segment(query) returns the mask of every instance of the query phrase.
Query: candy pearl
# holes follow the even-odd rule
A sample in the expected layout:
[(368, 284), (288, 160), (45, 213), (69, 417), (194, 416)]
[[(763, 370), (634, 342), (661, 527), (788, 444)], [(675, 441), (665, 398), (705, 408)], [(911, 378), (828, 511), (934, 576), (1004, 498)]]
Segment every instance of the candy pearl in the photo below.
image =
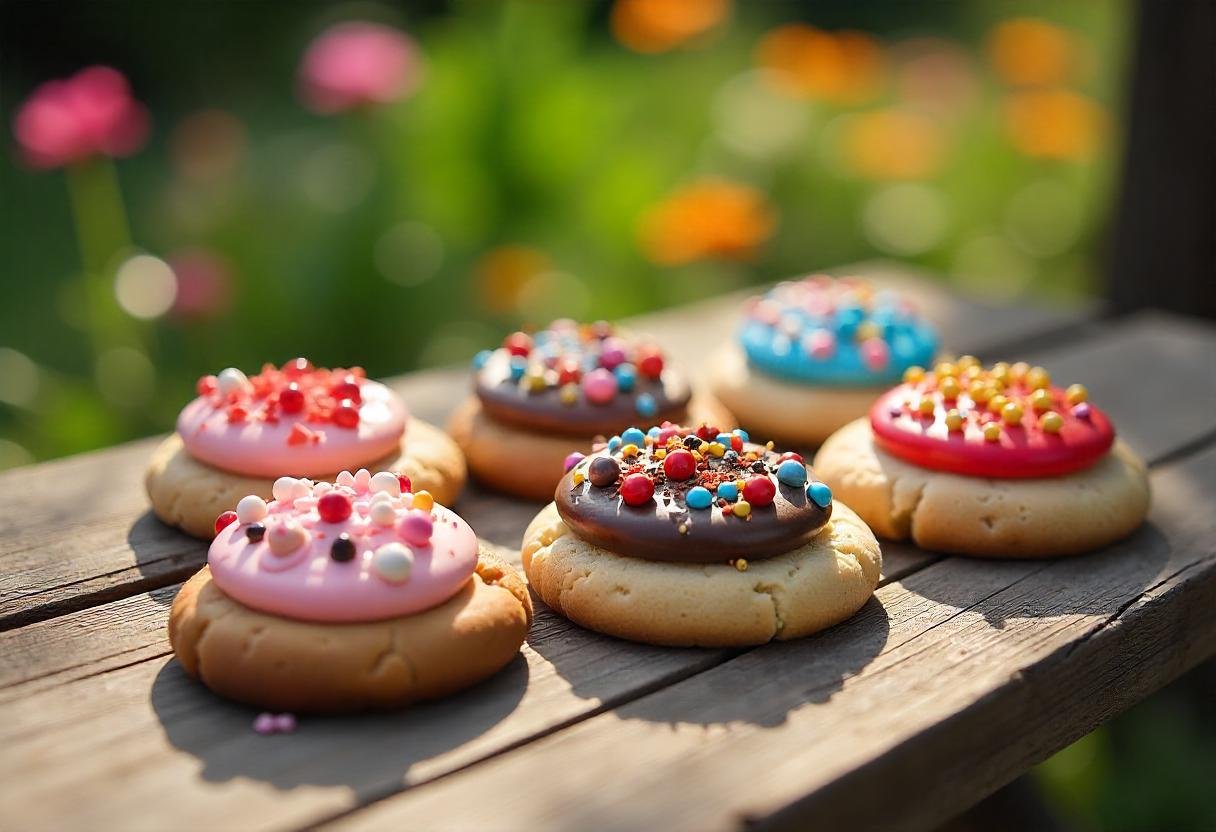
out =
[(687, 506), (691, 509), (701, 510), (709, 508), (712, 504), (713, 500), (713, 496), (709, 490), (700, 486), (695, 486), (687, 492), (686, 499)]
[(489, 360), (493, 355), (492, 351), (484, 349), (476, 353), (472, 361), (473, 370), (480, 370), (485, 367)]
[(1000, 424), (996, 422), (990, 422), (983, 427), (983, 434), (985, 441), (994, 442), (999, 440), (1002, 434), (1002, 430)]
[(890, 350), (885, 341), (877, 337), (872, 337), (865, 340), (860, 344), (859, 351), (864, 364), (872, 372), (880, 372), (886, 369), (890, 360)]
[(263, 524), (254, 522), (248, 525), (245, 531), (248, 542), (255, 543), (260, 542), (265, 536), (266, 532), (266, 528)]
[(286, 362), (281, 369), (288, 377), (298, 377), (314, 370), (314, 366), (307, 358), (299, 357)]
[(527, 359), (521, 356), (512, 356), (509, 360), (509, 374), (512, 381), (518, 381), (522, 379), (527, 368)]
[(611, 370), (624, 363), (627, 357), (624, 349), (619, 346), (614, 345), (604, 349), (600, 355), (600, 363), (602, 367)]
[(339, 382), (331, 386), (329, 390), (330, 396), (336, 400), (348, 399), (357, 404), (361, 404), (361, 390), (355, 377), (351, 375), (347, 375)]
[(734, 562), (734, 566), (738, 572), (746, 572), (748, 568), (748, 561), (744, 558), (737, 558)]
[(1080, 384), (1071, 384), (1066, 391), (1066, 397), (1069, 404), (1078, 405), (1088, 400), (1088, 392), (1086, 387)]
[(635, 473), (624, 478), (621, 483), (620, 494), (623, 501), (630, 506), (640, 506), (650, 502), (654, 494), (654, 484), (650, 477), (642, 473)]
[(1091, 414), (1091, 406), (1085, 402), (1075, 405), (1073, 409), (1073, 415), (1081, 419), (1088, 419)]
[(304, 409), (305, 403), (305, 397), (297, 384), (293, 382), (279, 394), (279, 405), (283, 412), (291, 414), (298, 413)]
[(383, 492), (395, 497), (402, 493), (400, 481), (395, 473), (385, 471), (381, 471), (370, 477), (368, 486), (369, 492), (373, 494)]
[(837, 344), (835, 335), (827, 329), (818, 328), (807, 334), (803, 339), (802, 344), (804, 352), (811, 358), (817, 360), (828, 360), (835, 352)]
[(968, 394), (973, 401), (978, 404), (985, 404), (994, 394), (993, 390), (983, 382), (979, 381), (974, 381), (969, 385)]
[(313, 496), (318, 498), (331, 491), (335, 488), (333, 484), (326, 482), (318, 482), (312, 487), (311, 492)]
[(739, 498), (738, 486), (733, 482), (724, 482), (719, 484), (716, 490), (717, 496), (722, 499), (732, 502)]
[(630, 443), (625, 445), (621, 449), (621, 453), (622, 457), (634, 457), (638, 455), (639, 451), (639, 447), (636, 444)]
[(1001, 415), (1002, 419), (1007, 425), (1016, 426), (1020, 424), (1023, 416), (1023, 408), (1015, 402), (1009, 402), (1001, 409)]
[(398, 523), (396, 529), (398, 536), (413, 546), (421, 547), (428, 545), (433, 535), (434, 525), (431, 515), (424, 511), (416, 509), (406, 514)]
[(217, 375), (217, 389), (225, 397), (243, 390), (248, 384), (248, 379), (246, 375), (238, 369), (229, 367), (223, 370)]
[(270, 735), (276, 731), (276, 721), (274, 716), (269, 713), (261, 713), (255, 719), (253, 725), (253, 730), (260, 735)]
[(743, 497), (752, 507), (761, 508), (769, 505), (773, 502), (776, 492), (776, 486), (768, 476), (754, 476), (746, 480), (743, 490)]
[(613, 371), (618, 383), (618, 387), (621, 392), (631, 392), (636, 384), (637, 372), (636, 368), (632, 363), (624, 362), (615, 367)]
[(410, 478), (404, 475), (398, 474), (397, 477), (401, 494), (412, 492), (412, 484)]
[(586, 399), (594, 404), (606, 404), (614, 398), (618, 390), (618, 384), (616, 378), (611, 371), (603, 368), (599, 368), (589, 371), (583, 378), (581, 384)]
[(237, 521), (243, 524), (259, 521), (267, 516), (268, 510), (266, 502), (260, 497), (256, 495), (247, 495), (238, 502), (236, 509)]
[(563, 405), (572, 406), (578, 402), (578, 385), (571, 383), (561, 387), (559, 393), (559, 399)]
[(371, 474), (366, 468), (359, 468), (354, 475), (355, 490), (361, 493), (367, 492), (370, 488)]
[(751, 505), (745, 500), (740, 500), (733, 506), (732, 510), (735, 516), (742, 518), (749, 516), (751, 512)]
[(998, 394), (990, 397), (988, 404), (988, 411), (999, 414), (1003, 411), (1005, 405), (1010, 401), (1003, 395)]
[(295, 520), (288, 519), (269, 527), (266, 538), (270, 551), (277, 556), (284, 556), (293, 552), (305, 544), (308, 538), (308, 534)]
[(1050, 384), (1050, 374), (1044, 368), (1035, 366), (1027, 373), (1025, 379), (1026, 385), (1033, 389), (1042, 389), (1047, 388)]
[(355, 483), (355, 479), (353, 474), (349, 471), (345, 470), (340, 472), (335, 480), (335, 485), (342, 486), (353, 488)]
[(750, 436), (744, 429), (738, 428), (732, 431), (733, 435), (739, 438), (742, 442), (746, 442), (750, 441)]
[(621, 448), (623, 444), (623, 442), (620, 436), (613, 436), (608, 440), (606, 448), (610, 452), (615, 452)]
[(776, 475), (779, 481), (783, 484), (794, 487), (800, 487), (806, 484), (807, 478), (807, 473), (804, 463), (792, 460), (786, 460), (779, 465), (777, 469)]
[(293, 733), (297, 726), (297, 722), (295, 716), (289, 713), (285, 713), (273, 717), (274, 730), (279, 733)]
[(647, 417), (653, 417), (658, 411), (658, 406), (654, 396), (648, 393), (642, 393), (637, 398), (635, 404), (635, 408), (640, 415)]
[(282, 503), (287, 503), (294, 499), (296, 495), (296, 487), (299, 481), (292, 477), (281, 477), (274, 481), (272, 488), (272, 492), (274, 499)]
[(357, 427), (359, 420), (359, 411), (355, 402), (350, 399), (342, 399), (334, 409), (331, 417), (334, 424), (340, 427), (350, 429)]
[(630, 427), (620, 434), (621, 441), (625, 444), (632, 444), (640, 446), (645, 445), (646, 434), (640, 429), (636, 427)]
[(1019, 381), (1023, 379), (1031, 369), (1026, 362), (1017, 362), (1009, 367), (1009, 376), (1014, 381)]
[(948, 377), (939, 382), (939, 390), (945, 400), (956, 400), (960, 393), (960, 386), (956, 379)]
[(381, 579), (389, 583), (398, 584), (408, 581), (412, 572), (413, 560), (413, 555), (406, 546), (397, 542), (391, 542), (383, 545), (375, 550), (372, 560), (372, 569)]
[(568, 472), (576, 465), (584, 459), (585, 455), (580, 452), (573, 452), (565, 457), (563, 472)]
[(963, 417), (959, 410), (955, 409), (950, 409), (945, 416), (945, 423), (949, 431), (959, 431), (963, 428), (964, 421)]
[(661, 375), (664, 365), (664, 361), (661, 354), (657, 349), (651, 348), (640, 359), (637, 364), (638, 369), (642, 375), (652, 379), (658, 379)]
[(616, 483), (620, 476), (620, 467), (615, 459), (605, 456), (593, 458), (588, 468), (588, 478), (593, 486), (603, 488), (608, 487)]
[(779, 458), (779, 462), (783, 462), (787, 460), (794, 460), (800, 463), (804, 463), (804, 459), (800, 453), (790, 451), (782, 453)]
[(919, 400), (917, 404), (917, 409), (920, 414), (927, 416), (933, 415), (935, 411), (935, 402), (930, 398), (926, 397)]
[(1053, 405), (1051, 394), (1049, 390), (1040, 388), (1035, 390), (1031, 397), (1031, 403), (1032, 407), (1035, 411), (1042, 412), (1050, 409)]
[(908, 384), (916, 384), (922, 381), (925, 375), (925, 371), (922, 367), (914, 365), (905, 369), (903, 376), (903, 381)]
[(503, 345), (509, 354), (516, 356), (526, 356), (531, 352), (533, 345), (533, 340), (528, 334), (521, 331), (517, 331), (507, 336), (504, 340)]
[(377, 501), (371, 505), (368, 515), (371, 521), (380, 526), (391, 526), (396, 521), (397, 513), (391, 502), (387, 501)]
[(330, 550), (330, 556), (336, 562), (345, 563), (354, 559), (356, 552), (356, 548), (348, 533), (341, 533), (333, 540)]
[(217, 536), (224, 528), (239, 520), (235, 511), (225, 511), (218, 516), (214, 525), (214, 529)]
[(425, 490), (421, 490), (413, 495), (412, 507), (423, 512), (430, 512), (434, 506), (434, 499), (430, 492)]
[(695, 475), (697, 463), (691, 452), (681, 449), (673, 451), (663, 459), (663, 470), (668, 479), (678, 481), (687, 480)]
[(352, 515), (352, 503), (346, 495), (336, 491), (332, 491), (320, 497), (317, 503), (317, 511), (323, 521), (329, 523), (337, 523), (345, 521)]
[(813, 481), (808, 486), (806, 492), (807, 496), (814, 504), (820, 508), (826, 508), (832, 503), (832, 493), (830, 487), (825, 483), (818, 481)]
[(1058, 434), (1063, 426), (1063, 419), (1060, 414), (1054, 411), (1048, 411), (1043, 413), (1040, 419), (1040, 425), (1043, 431), (1050, 434)]
[(979, 359), (972, 355), (963, 355), (955, 362), (958, 367), (965, 370), (971, 368), (979, 367), (980, 364)]

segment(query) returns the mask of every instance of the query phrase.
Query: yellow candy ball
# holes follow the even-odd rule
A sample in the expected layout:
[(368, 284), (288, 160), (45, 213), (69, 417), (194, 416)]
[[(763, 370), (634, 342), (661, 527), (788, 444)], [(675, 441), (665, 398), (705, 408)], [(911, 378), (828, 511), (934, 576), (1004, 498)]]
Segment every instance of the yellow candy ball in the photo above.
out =
[(1030, 366), (1025, 362), (1017, 362), (1009, 367), (1009, 376), (1014, 381), (1019, 381), (1023, 379), (1030, 370)]
[(978, 404), (985, 404), (994, 394), (993, 389), (981, 381), (973, 381), (968, 388), (968, 393), (971, 399)]
[(950, 362), (941, 362), (935, 366), (934, 371), (939, 378), (952, 377), (957, 376), (958, 372), (958, 369), (956, 365)]
[(741, 518), (746, 517), (751, 513), (751, 505), (745, 500), (740, 499), (732, 506), (732, 511), (734, 515)]
[(1086, 387), (1080, 384), (1073, 384), (1068, 387), (1066, 391), (1067, 400), (1070, 404), (1074, 405), (1082, 403), (1088, 400), (1088, 392)]
[(927, 416), (932, 415), (935, 411), (935, 404), (933, 400), (929, 398), (921, 398), (917, 405), (918, 411), (923, 415)]
[(1050, 391), (1046, 389), (1036, 389), (1031, 396), (1031, 404), (1034, 410), (1038, 412), (1042, 412), (1050, 409), (1053, 404)]
[(718, 442), (714, 442), (709, 445), (709, 451), (712, 456), (717, 457), (722, 457), (726, 450), (724, 445)]
[(993, 378), (999, 379), (1003, 381), (1007, 379), (1010, 373), (1010, 365), (1005, 362), (999, 362), (994, 364), (990, 372)]
[(951, 409), (946, 414), (945, 419), (945, 423), (949, 431), (958, 431), (962, 429), (964, 422), (963, 416), (958, 409)]
[(972, 355), (963, 355), (956, 362), (957, 366), (964, 369), (968, 369), (974, 367), (978, 367), (980, 363), (978, 359)]
[(1026, 375), (1026, 385), (1033, 389), (1042, 389), (1047, 388), (1050, 384), (1050, 374), (1044, 368), (1036, 366), (1029, 371)]
[(1020, 424), (1023, 416), (1023, 410), (1021, 406), (1015, 402), (1007, 402), (1001, 410), (1001, 417), (1006, 424), (1012, 426), (1016, 426)]
[(955, 378), (947, 377), (939, 383), (939, 390), (945, 399), (952, 400), (957, 398), (960, 392), (960, 387), (958, 382)]
[(1041, 415), (1040, 424), (1043, 431), (1052, 434), (1057, 434), (1063, 428), (1063, 419), (1059, 413), (1050, 410)]
[(655, 459), (660, 460), (664, 459), (666, 455), (667, 451), (661, 448), (655, 450), (653, 455)]
[(916, 366), (911, 366), (904, 371), (903, 378), (904, 383), (915, 384), (920, 382), (924, 379), (925, 373), (924, 367)]
[(578, 400), (579, 391), (577, 385), (569, 384), (562, 387), (560, 393), (560, 401), (565, 405), (574, 405)]
[(434, 500), (432, 495), (426, 490), (421, 490), (414, 493), (413, 498), (412, 507), (419, 510), (426, 511), (432, 510), (434, 505)]
[(635, 456), (639, 453), (638, 445), (631, 443), (622, 446), (621, 452), (623, 457), (628, 457)]
[(739, 572), (743, 572), (747, 571), (748, 567), (748, 563), (746, 559), (742, 558), (737, 558), (734, 563), (735, 567)]
[(877, 324), (872, 321), (865, 321), (856, 328), (855, 337), (858, 342), (860, 342), (873, 338), (881, 337), (882, 332), (881, 328)]
[(995, 422), (991, 422), (984, 426), (983, 432), (984, 439), (990, 442), (994, 442), (1000, 439), (1002, 432), (1001, 426)]
[(1000, 414), (1009, 400), (1003, 395), (998, 394), (993, 396), (989, 399), (988, 406), (988, 411)]
[(584, 482), (585, 476), (581, 470), (575, 470), (572, 475), (572, 481), (575, 486), (580, 485)]

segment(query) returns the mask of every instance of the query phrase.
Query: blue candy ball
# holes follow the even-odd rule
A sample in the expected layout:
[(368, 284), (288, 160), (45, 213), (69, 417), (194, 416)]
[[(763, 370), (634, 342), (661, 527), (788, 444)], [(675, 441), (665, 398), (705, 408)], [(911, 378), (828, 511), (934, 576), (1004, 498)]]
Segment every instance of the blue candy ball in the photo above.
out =
[(527, 359), (522, 356), (512, 356), (510, 360), (510, 374), (512, 381), (519, 381), (523, 376), (527, 367)]
[(732, 431), (732, 433), (740, 437), (741, 441), (746, 442), (750, 442), (750, 437), (748, 433), (744, 430), (740, 428), (737, 428)]
[(732, 434), (728, 433), (718, 433), (714, 440), (728, 448), (731, 447)]
[(817, 481), (813, 481), (807, 488), (806, 493), (808, 498), (816, 505), (821, 508), (826, 508), (832, 503), (832, 493), (830, 488), (827, 484)]
[(686, 502), (689, 508), (694, 509), (707, 509), (713, 504), (713, 496), (709, 490), (700, 486), (696, 486), (689, 490), (686, 496)]
[(635, 408), (640, 415), (647, 417), (653, 417), (658, 411), (658, 405), (652, 394), (644, 393), (638, 396), (635, 403)]
[(647, 435), (651, 438), (657, 440), (661, 434), (661, 428), (657, 426), (653, 426), (647, 430)]
[(778, 481), (783, 484), (794, 487), (801, 487), (806, 483), (807, 479), (806, 469), (803, 463), (790, 459), (783, 462), (779, 465), (776, 473)]
[(472, 365), (475, 370), (481, 370), (489, 360), (493, 353), (491, 350), (480, 350), (474, 357), (472, 361)]
[(627, 363), (623, 363), (616, 366), (613, 371), (617, 381), (619, 390), (623, 392), (631, 392), (635, 385), (637, 374), (634, 365)]
[(610, 452), (614, 452), (620, 449), (624, 443), (620, 436), (613, 436), (608, 440), (607, 447)]
[(737, 485), (733, 482), (725, 482), (718, 485), (717, 492), (718, 497), (732, 502), (738, 499), (738, 490)]
[(632, 427), (621, 433), (620, 438), (623, 444), (632, 444), (636, 445), (640, 448), (645, 445), (646, 434), (640, 428)]

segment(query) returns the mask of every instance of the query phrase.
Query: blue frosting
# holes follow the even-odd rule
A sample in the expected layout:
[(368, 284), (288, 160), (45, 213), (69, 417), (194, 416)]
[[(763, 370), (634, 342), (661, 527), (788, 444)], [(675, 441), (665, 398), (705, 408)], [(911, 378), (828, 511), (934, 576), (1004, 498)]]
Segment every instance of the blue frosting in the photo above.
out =
[(838, 284), (823, 278), (811, 278), (804, 281), (780, 283), (754, 305), (738, 336), (751, 366), (779, 378), (821, 385), (856, 386), (878, 386), (897, 383), (909, 366), (931, 364), (938, 348), (938, 335), (933, 327), (903, 304), (899, 295), (891, 292), (859, 292), (857, 282)]

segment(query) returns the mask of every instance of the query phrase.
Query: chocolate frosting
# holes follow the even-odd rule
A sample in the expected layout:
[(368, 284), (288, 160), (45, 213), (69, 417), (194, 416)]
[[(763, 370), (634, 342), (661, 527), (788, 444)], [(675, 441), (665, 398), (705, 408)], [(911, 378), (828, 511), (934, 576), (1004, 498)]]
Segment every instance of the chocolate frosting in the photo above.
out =
[[(677, 444), (648, 442), (636, 457), (622, 457), (622, 450), (603, 450), (582, 461), (564, 476), (555, 493), (556, 506), (564, 522), (578, 538), (619, 554), (652, 560), (688, 563), (721, 563), (743, 558), (751, 560), (772, 557), (805, 544), (818, 533), (831, 517), (832, 503), (822, 508), (808, 497), (807, 485), (785, 485), (774, 476), (781, 456), (762, 446), (746, 442), (732, 458), (705, 453), (693, 478), (677, 481), (666, 478), (661, 460), (655, 458), (656, 444), (666, 450), (678, 448)], [(719, 481), (732, 482), (766, 476), (776, 487), (771, 504), (753, 507), (745, 518), (730, 511), (739, 500), (724, 500), (715, 493), (709, 508), (689, 508), (687, 494), (696, 485), (715, 491)], [(649, 475), (654, 483), (654, 496), (638, 507), (626, 504), (619, 489), (625, 477), (638, 471)], [(605, 486), (593, 485), (592, 465), (603, 456), (618, 461), (622, 476)], [(687, 428), (674, 440), (682, 445), (689, 441)], [(708, 441), (699, 449), (708, 451)]]
[[(550, 366), (543, 369), (544, 386), (532, 390), (524, 381), (513, 379), (510, 353), (503, 347), (487, 356), (475, 376), (475, 392), (488, 415), (494, 420), (527, 430), (549, 432), (576, 437), (609, 435), (639, 421), (655, 422), (684, 420), (691, 395), (690, 386), (681, 373), (665, 367), (657, 380), (638, 373), (632, 389), (615, 393), (608, 402), (600, 403), (589, 401), (584, 391), (577, 383), (569, 384), (566, 395), (557, 380), (558, 372)], [(576, 347), (580, 362), (595, 361), (598, 340), (593, 339)], [(650, 396), (654, 409), (643, 413), (638, 403), (641, 396)], [(541, 366), (535, 353), (527, 359), (534, 367)]]

